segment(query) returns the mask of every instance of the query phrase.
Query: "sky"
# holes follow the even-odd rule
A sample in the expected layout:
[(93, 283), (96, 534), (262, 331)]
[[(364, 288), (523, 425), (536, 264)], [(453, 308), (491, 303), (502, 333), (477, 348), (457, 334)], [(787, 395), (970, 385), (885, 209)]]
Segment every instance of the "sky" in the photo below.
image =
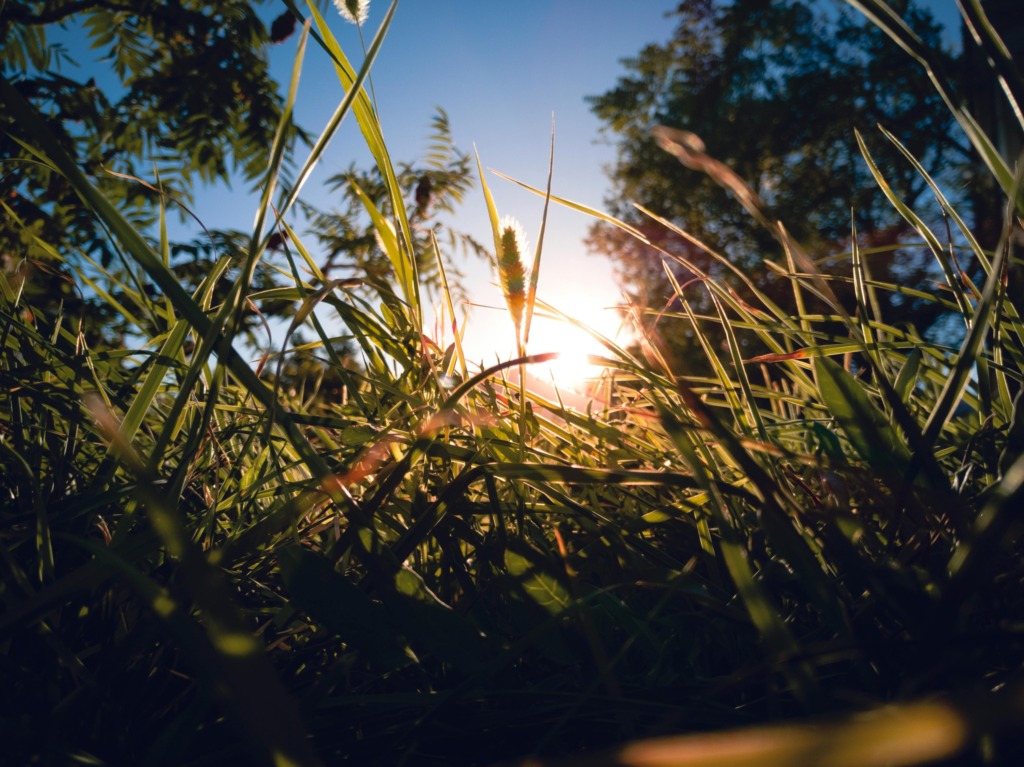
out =
[[(385, 138), (393, 160), (417, 160), (426, 149), (430, 122), (438, 105), (447, 111), (456, 145), (465, 152), (477, 148), (483, 164), (541, 189), (546, 183), (552, 116), (555, 122), (553, 194), (601, 210), (611, 185), (604, 169), (615, 160), (615, 151), (584, 99), (611, 89), (626, 71), (622, 59), (636, 55), (645, 44), (669, 41), (676, 22), (666, 14), (678, 4), (672, 0), (524, 0), (514, 4), (477, 0), (401, 0), (371, 74)], [(583, 243), (592, 218), (554, 204), (549, 211), (539, 283), (539, 297), (612, 338), (621, 326), (621, 295), (608, 259), (588, 253)], [(511, 354), (515, 337), (490, 265), (471, 257), (457, 259), (471, 304), (464, 345), (470, 359), (488, 364)], [(328, 60), (314, 44), (309, 46), (298, 97), (297, 118), (304, 127), (318, 132), (343, 96)], [(357, 162), (365, 167), (371, 163), (353, 118), (339, 132), (304, 194), (313, 204), (326, 203), (316, 182)], [(560, 351), (567, 357), (559, 375), (572, 377), (567, 367), (581, 365), (572, 352), (601, 352), (597, 342), (563, 324), (536, 320), (531, 336), (530, 352)], [(500, 216), (513, 215), (522, 223), (533, 248), (541, 219), (544, 200), (492, 174), (487, 178)], [(486, 244), (491, 237), (483, 196), (478, 184), (469, 194), (454, 224)], [(325, 14), (341, 46), (356, 67), (362, 60), (359, 31), (328, 6)], [(288, 82), (295, 46), (295, 37), (272, 50), (272, 63), (281, 81)], [(369, 43), (391, 3), (372, 0), (362, 34)], [(926, 3), (940, 19), (956, 18), (955, 0), (930, 0)]]
[[(476, 148), (486, 169), (490, 167), (541, 189), (546, 183), (552, 115), (556, 125), (553, 194), (601, 210), (611, 187), (604, 169), (615, 160), (615, 146), (601, 135), (601, 126), (584, 99), (608, 91), (627, 70), (621, 61), (636, 54), (646, 43), (665, 43), (676, 25), (667, 15), (677, 0), (526, 0), (510, 4), (484, 0), (401, 0), (371, 74), (385, 138), (393, 161), (415, 161), (424, 155), (436, 106), (447, 111), (456, 145), (466, 153)], [(609, 260), (587, 253), (583, 240), (593, 219), (553, 204), (548, 218), (538, 296), (611, 337), (622, 322), (613, 307), (622, 302)], [(470, 359), (488, 364), (511, 353), (515, 338), (490, 266), (470, 256), (457, 256), (457, 265), (466, 275), (464, 286), (472, 304), (464, 343)], [(344, 95), (326, 55), (310, 40), (297, 99), (296, 119), (317, 136)], [(348, 117), (303, 192), (303, 198), (320, 207), (330, 207), (321, 181), (354, 163), (365, 168), (372, 163), (352, 116)], [(257, 205), (240, 182), (230, 190), (214, 189), (198, 193), (196, 210), (209, 227), (247, 229)], [(512, 215), (522, 223), (533, 248), (541, 219), (543, 200), (492, 174), (487, 178), (500, 215)], [(532, 335), (530, 352), (600, 350), (598, 345), (579, 334), (569, 339), (554, 323), (538, 323)], [(486, 244), (491, 237), (483, 196), (477, 183), (455, 219), (454, 226)], [(359, 32), (328, 4), (324, 13), (347, 56), (357, 68), (362, 61)], [(285, 88), (290, 77), (298, 36), (270, 48), (272, 70)], [(368, 46), (391, 3), (372, 0), (363, 33)], [(955, 0), (929, 0), (925, 3), (942, 20), (956, 19)], [(273, 2), (264, 7), (267, 24), (281, 11)]]
[[(611, 89), (624, 71), (620, 59), (636, 54), (647, 43), (669, 40), (674, 24), (664, 15), (675, 6), (674, 0), (643, 0), (629, 5), (608, 0), (529, 0), (514, 4), (460, 0), (401, 0), (371, 75), (389, 152), (394, 160), (413, 160), (423, 155), (436, 106), (447, 110), (456, 146), (469, 153), (475, 145), (483, 164), (542, 189), (546, 182), (553, 116), (555, 123), (554, 194), (601, 210), (609, 185), (603, 168), (614, 160), (614, 147), (599, 136), (600, 125), (583, 99)], [(549, 210), (538, 296), (611, 336), (621, 323), (614, 306), (622, 301), (607, 259), (587, 254), (582, 242), (592, 218), (555, 205)], [(470, 359), (489, 363), (510, 353), (515, 338), (490, 266), (471, 256), (456, 256), (456, 264), (466, 275), (465, 288), (472, 304), (464, 345)], [(297, 117), (310, 130), (323, 125), (343, 95), (326, 58), (310, 45), (300, 86)], [(543, 200), (492, 174), (487, 178), (500, 216), (511, 215), (520, 220), (533, 249), (541, 221)], [(370, 164), (353, 119), (339, 134), (323, 159), (321, 178), (341, 170), (351, 163)], [(485, 244), (492, 241), (482, 193), (478, 183), (468, 196), (453, 225)], [(530, 351), (565, 351), (568, 342), (577, 350), (589, 343), (583, 333), (570, 340), (554, 324), (536, 320)], [(354, 65), (362, 60), (358, 30), (328, 8), (332, 29)], [(363, 36), (368, 44), (390, 4), (372, 0)], [(284, 44), (272, 53), (289, 68), (294, 44)], [(321, 198), (312, 190), (306, 194), (315, 205)], [(601, 348), (590, 340), (591, 352)]]

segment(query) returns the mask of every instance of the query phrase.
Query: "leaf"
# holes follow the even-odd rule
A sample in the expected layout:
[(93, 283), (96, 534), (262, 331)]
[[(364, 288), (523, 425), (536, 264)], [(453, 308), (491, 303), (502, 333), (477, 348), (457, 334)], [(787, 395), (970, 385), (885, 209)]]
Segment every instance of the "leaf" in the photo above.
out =
[(893, 387), (896, 394), (902, 402), (906, 403), (910, 394), (917, 382), (917, 376), (920, 366), (922, 358), (922, 353), (920, 348), (916, 348), (911, 351), (899, 372)]
[(906, 467), (910, 460), (910, 452), (882, 411), (876, 408), (864, 390), (863, 386), (839, 365), (827, 357), (815, 357), (814, 364), (822, 400), (843, 431), (858, 454), (874, 468), (888, 475)]
[(156, 362), (148, 373), (143, 384), (138, 390), (134, 400), (124, 418), (122, 426), (125, 438), (129, 442), (134, 438), (154, 400), (160, 392), (165, 376), (178, 355), (190, 327), (186, 321), (178, 320), (167, 335)]
[(540, 567), (529, 559), (510, 550), (505, 550), (505, 563), (509, 573), (516, 578), (520, 587), (533, 601), (553, 616), (561, 614), (570, 606), (571, 598), (566, 588), (554, 577), (542, 571)]
[(799, 359), (803, 359), (807, 357), (807, 349), (801, 349), (790, 353), (773, 353), (765, 354), (746, 359), (744, 362), (749, 364), (756, 363), (763, 363), (789, 361)]
[[(392, 2), (365, 56), (364, 63), (357, 73), (350, 63), (315, 4), (307, 0), (307, 5), (322, 37), (317, 38), (331, 57), (337, 74), (346, 96), (317, 146), (316, 157), (322, 152), (346, 112), (351, 107), (368, 148), (372, 154), (387, 188), (398, 229), (396, 233), (399, 237), (406, 259), (398, 270), (399, 286), (406, 304), (413, 313), (412, 320), (417, 320), (420, 301), (415, 259), (410, 256), (414, 252), (412, 235), (400, 184), (389, 154), (375, 108), (362, 86), (369, 73), (369, 67), (381, 46), (397, 7), (397, 0)], [(298, 10), (289, 2), (288, 6), (295, 14)]]
[(384, 597), (385, 607), (395, 622), (413, 642), (418, 642), (432, 654), (467, 673), (479, 672), (496, 658), (497, 645), (467, 619), (453, 610), (430, 591), (417, 573), (405, 567), (397, 573), (395, 583), (397, 591)]

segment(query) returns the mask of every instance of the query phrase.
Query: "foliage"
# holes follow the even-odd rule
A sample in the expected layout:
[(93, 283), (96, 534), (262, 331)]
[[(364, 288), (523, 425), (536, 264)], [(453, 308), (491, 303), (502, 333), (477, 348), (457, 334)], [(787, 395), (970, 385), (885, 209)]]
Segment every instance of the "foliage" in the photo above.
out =
[[(639, 228), (661, 248), (695, 263), (705, 272), (722, 273), (693, 242), (651, 224), (634, 204), (654, 211), (756, 274), (762, 290), (772, 289), (761, 259), (781, 260), (781, 247), (710, 175), (682, 167), (659, 149), (649, 132), (652, 125), (661, 124), (688, 131), (703, 139), (708, 152), (752, 184), (770, 219), (783, 221), (814, 257), (828, 257), (858, 232), (863, 246), (876, 247), (895, 244), (911, 228), (879, 195), (852, 137), (856, 128), (866, 135), (876, 162), (898, 195), (912, 205), (928, 194), (927, 185), (889, 142), (875, 139), (874, 127), (881, 124), (898, 136), (934, 179), (962, 196), (972, 169), (966, 147), (953, 137), (954, 120), (922, 70), (907, 66), (902, 52), (849, 8), (814, 0), (684, 0), (674, 12), (676, 31), (665, 45), (648, 45), (626, 64), (628, 72), (614, 88), (589, 100), (619, 150), (611, 172), (613, 191), (607, 203), (615, 217)], [(643, 303), (657, 309), (675, 294), (657, 250), (645, 246), (615, 227), (598, 222), (591, 228), (590, 246), (613, 259), (622, 283)], [(876, 278), (921, 288), (935, 276), (926, 253), (879, 250), (869, 265)], [(901, 2), (903, 18), (949, 70), (954, 64), (942, 44), (941, 29), (928, 12), (911, 2)], [(933, 303), (905, 297), (885, 306), (890, 323), (911, 320), (924, 331), (942, 314)], [(674, 367), (697, 364), (703, 356), (694, 336), (669, 339), (666, 351)], [(669, 261), (677, 281), (684, 286), (698, 275)]]
[[(484, 248), (471, 237), (441, 224), (437, 217), (453, 215), (471, 185), (470, 158), (454, 145), (446, 112), (439, 108), (432, 122), (429, 148), (420, 166), (402, 162), (395, 167), (397, 183), (404, 192), (413, 239), (416, 269), (421, 279), (434, 288), (439, 288), (438, 261), (433, 242), (443, 243), (448, 254), (461, 249), (479, 257), (487, 256)], [(312, 230), (327, 258), (326, 272), (337, 266), (374, 281), (386, 281), (391, 265), (371, 220), (366, 222), (363, 195), (388, 219), (395, 215), (389, 200), (387, 185), (377, 168), (362, 172), (353, 166), (345, 172), (330, 177), (326, 183), (344, 205), (340, 210), (323, 212), (308, 209)]]
[[(248, 183), (256, 180), (266, 167), (268, 149), (283, 117), (281, 96), (269, 72), (265, 50), (271, 38), (252, 3), (233, 0), (205, 3), (187, 1), (173, 4), (145, 2), (123, 7), (106, 2), (6, 2), (0, 15), (0, 67), (7, 78), (18, 74), (15, 86), (22, 96), (38, 106), (63, 146), (113, 201), (152, 221), (154, 191), (110, 177), (108, 171), (149, 178), (154, 170), (163, 183), (187, 196), (194, 182), (228, 181), (236, 169)], [(35, 163), (19, 144), (5, 140), (3, 193), (11, 208), (7, 216), (41, 224), (40, 236), (53, 246), (72, 244), (110, 264), (116, 255), (92, 216), (82, 210), (70, 185), (43, 164)], [(104, 51), (109, 68), (84, 82), (73, 79), (78, 70), (62, 43), (51, 41), (56, 23), (86, 35), (92, 48)], [(4, 130), (17, 139), (28, 140), (5, 107)], [(6, 241), (3, 248), (19, 258), (25, 251)], [(17, 231), (7, 223), (4, 232)]]
[[(268, 46), (284, 41), (295, 29), (295, 15), (285, 10), (267, 29), (258, 13), (262, 5), (240, 0), (201, 3), (190, 0), (172, 4), (149, 2), (124, 6), (103, 2), (6, 2), (0, 12), (0, 72), (13, 79), (17, 92), (38, 107), (63, 148), (134, 225), (145, 231), (154, 226), (159, 203), (174, 200), (173, 212), (186, 216), (196, 185), (239, 181), (254, 186), (264, 175), (279, 125), (286, 138), (286, 161), (297, 139), (308, 143), (312, 138), (292, 122), (268, 66)], [(105, 299), (94, 300), (91, 288), (76, 276), (84, 267), (92, 279), (104, 279), (87, 268), (92, 261), (129, 283), (140, 280), (65, 179), (32, 156), (21, 142), (32, 142), (2, 104), (0, 126), (6, 133), (0, 149), (4, 172), (0, 177), (0, 269), (22, 285), (37, 307), (81, 320), (89, 343), (116, 346), (136, 328)], [(440, 111), (432, 126), (432, 144), (422, 165), (403, 164), (399, 172), (410, 201), (418, 188), (430, 199), (416, 212), (418, 261), (426, 280), (437, 275), (428, 232), (432, 230), (449, 252), (458, 244), (479, 251), (469, 238), (439, 225), (435, 215), (451, 212), (470, 184), (468, 159), (453, 146), (446, 115)], [(328, 183), (345, 191), (346, 210), (330, 214), (306, 206), (306, 217), (333, 264), (379, 280), (381, 255), (367, 226), (365, 212), (348, 182), (352, 177), (379, 204), (385, 203), (377, 172), (352, 169)], [(222, 229), (214, 227), (197, 240), (171, 244), (171, 258), (182, 283), (193, 287), (224, 257), (243, 264), (251, 248), (247, 234)], [(78, 66), (54, 32), (59, 23), (107, 54), (99, 65)], [(267, 267), (254, 275), (259, 289), (268, 290), (278, 284), (276, 271)], [(265, 315), (288, 314), (285, 303), (262, 306)], [(225, 292), (237, 274), (229, 269), (214, 293)], [(259, 316), (247, 316), (247, 330), (258, 332)], [(118, 302), (132, 304), (130, 294), (111, 294)], [(280, 234), (270, 249), (279, 251), (285, 246)], [(282, 181), (288, 182), (288, 161), (282, 167)]]
[[(391, 265), (388, 279), (361, 286), (326, 276), (287, 222), (297, 201), (289, 188), (277, 198), (292, 283), (262, 291), (250, 278), (267, 252), (283, 148), (275, 145), (251, 241), (227, 292), (215, 291), (227, 259), (189, 292), (171, 267), (169, 244), (154, 250), (84, 172), (37, 110), (0, 77), (0, 92), (41, 163), (62, 174), (154, 290), (119, 284), (149, 318), (129, 349), (95, 350), (67, 317), (36, 311), (20, 286), (0, 278), (0, 659), (0, 723), (7, 759), (17, 764), (492, 764), (507, 758), (579, 756), (594, 764), (920, 764), (1014, 764), (1020, 752), (1024, 602), (1019, 515), (1024, 487), (1024, 350), (1021, 297), (1005, 290), (1024, 202), (1010, 175), (1005, 236), (994, 252), (979, 247), (952, 205), (931, 191), (982, 270), (976, 285), (952, 263), (961, 246), (931, 247), (938, 237), (899, 196), (861, 143), (882, 195), (915, 222), (921, 241), (947, 279), (944, 293), (919, 296), (955, 314), (967, 329), (959, 348), (946, 347), (877, 316), (878, 296), (904, 288), (870, 279), (863, 266), (873, 250), (853, 248), (842, 276), (817, 271), (786, 228), (770, 230), (795, 260), (774, 277), (802, 306), (814, 296), (827, 311), (793, 316), (748, 284), (749, 302), (731, 288), (746, 272), (701, 282), (718, 320), (698, 317), (685, 299), (665, 323), (693, 329), (713, 374), (672, 376), (649, 345), (650, 360), (606, 341), (608, 371), (585, 413), (565, 407), (505, 377), (531, 356), (477, 371), (467, 367), (455, 341), (423, 336), (413, 223), (363, 84), (396, 9), (393, 3), (359, 70), (353, 69), (311, 2), (308, 7), (349, 96), (314, 147), (326, 146), (342, 116), (351, 111), (371, 146), (394, 220), (361, 195)], [(304, 349), (328, 359), (340, 393), (316, 402), (284, 382), (289, 349), (254, 370), (237, 349), (245, 307), (269, 299), (291, 302)], [(753, 725), (758, 729), (626, 746), (601, 757), (591, 752), (629, 739)], [(734, 330), (752, 332), (770, 352), (756, 360), (742, 357)], [(898, 20), (880, 16), (885, 31), (928, 61)], [(335, 352), (346, 341), (357, 345), (367, 364), (353, 371)], [(352, 338), (333, 337), (321, 321), (327, 311), (343, 318)], [(845, 280), (854, 285), (855, 314), (832, 295)], [(662, 145), (691, 160), (677, 134), (661, 133)], [(717, 349), (705, 329), (715, 320), (728, 344)], [(492, 196), (483, 184), (496, 238), (501, 235)], [(905, 160), (927, 184), (931, 177), (907, 151)], [(1006, 164), (989, 154), (995, 176), (1007, 180)], [(975, 147), (987, 140), (960, 114)], [(794, 719), (837, 716), (827, 727)], [(651, 216), (650, 223), (683, 234), (672, 222)], [(707, 250), (707, 257), (729, 270), (726, 255)], [(112, 311), (133, 311), (110, 295)]]

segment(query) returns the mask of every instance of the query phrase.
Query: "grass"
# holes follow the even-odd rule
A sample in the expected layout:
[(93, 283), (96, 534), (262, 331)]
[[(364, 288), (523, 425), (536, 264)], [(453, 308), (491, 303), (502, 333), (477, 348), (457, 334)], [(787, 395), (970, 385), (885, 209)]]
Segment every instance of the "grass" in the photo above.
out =
[[(675, 375), (658, 359), (657, 338), (642, 334), (636, 351), (605, 340), (603, 396), (586, 413), (564, 409), (506, 375), (541, 358), (525, 355), (480, 372), (469, 367), (456, 341), (447, 349), (426, 341), (409, 222), (364, 82), (395, 10), (393, 5), (358, 70), (352, 67), (311, 3), (316, 41), (331, 53), (347, 95), (312, 151), (293, 189), (277, 189), (283, 145), (274, 146), (246, 262), (226, 298), (214, 304), (211, 288), (226, 262), (199, 284), (183, 287), (171, 273), (166, 241), (151, 245), (100, 195), (6, 81), (1, 84), (36, 157), (65, 176), (137, 270), (161, 289), (153, 297), (114, 272), (95, 288), (126, 297), (117, 307), (137, 330), (130, 348), (97, 351), (87, 347), (77, 318), (29, 307), (15, 282), (0, 279), (0, 491), (0, 679), (0, 728), (10, 764), (488, 764), (523, 758), (584, 758), (588, 764), (910, 765), (954, 758), (965, 764), (1013, 764), (1024, 714), (1024, 597), (1019, 539), (1024, 480), (1021, 299), (1005, 288), (1021, 206), (1020, 182), (965, 111), (957, 115), (1010, 200), (1004, 239), (985, 253), (935, 185), (936, 204), (956, 235), (937, 234), (897, 198), (891, 199), (934, 255), (946, 284), (931, 299), (961, 318), (965, 332), (957, 347), (932, 342), (879, 316), (877, 294), (902, 288), (871, 279), (872, 250), (852, 249), (843, 275), (821, 273), (780, 225), (765, 220), (791, 257), (774, 271), (791, 287), (796, 315), (732, 274), (745, 299), (724, 279), (677, 287), (680, 309), (662, 316), (660, 328), (692, 327), (709, 358), (710, 377)], [(392, 216), (363, 198), (394, 271), (391, 283), (327, 282), (285, 218), (338, 123), (349, 114), (357, 120), (392, 195)], [(241, 314), (269, 299), (294, 301), (307, 345), (344, 384), (344, 397), (326, 398), (285, 384), (277, 359), (254, 371), (235, 344)], [(291, 284), (261, 294), (250, 292), (251, 275), (265, 266), (268, 239), (286, 229)], [(699, 163), (761, 213), (733, 173), (668, 131), (658, 137), (682, 161)], [(344, 366), (314, 307), (332, 310), (344, 321), (365, 363), (359, 370)], [(857, 2), (927, 67), (927, 55), (877, 3)], [(686, 297), (695, 288), (711, 292), (715, 315), (697, 316)], [(832, 285), (851, 280), (857, 306), (841, 305)], [(716, 350), (701, 328), (722, 327), (728, 347)], [(764, 353), (744, 360), (740, 336), (756, 339)], [(528, 329), (537, 282), (522, 292)], [(979, 285), (967, 278), (962, 263), (977, 267)]]

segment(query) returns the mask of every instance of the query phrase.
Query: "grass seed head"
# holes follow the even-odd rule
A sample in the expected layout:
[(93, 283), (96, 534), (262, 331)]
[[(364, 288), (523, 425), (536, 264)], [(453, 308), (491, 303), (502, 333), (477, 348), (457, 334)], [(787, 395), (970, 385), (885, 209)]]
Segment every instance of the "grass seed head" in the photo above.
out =
[(526, 275), (522, 255), (527, 247), (526, 236), (520, 224), (514, 218), (507, 216), (501, 220), (500, 251), (498, 255), (498, 270), (501, 287), (518, 335), (522, 322), (525, 303), (525, 291)]
[(369, 4), (369, 0), (334, 0), (334, 3), (341, 16), (346, 20), (360, 27), (366, 20), (368, 16)]

